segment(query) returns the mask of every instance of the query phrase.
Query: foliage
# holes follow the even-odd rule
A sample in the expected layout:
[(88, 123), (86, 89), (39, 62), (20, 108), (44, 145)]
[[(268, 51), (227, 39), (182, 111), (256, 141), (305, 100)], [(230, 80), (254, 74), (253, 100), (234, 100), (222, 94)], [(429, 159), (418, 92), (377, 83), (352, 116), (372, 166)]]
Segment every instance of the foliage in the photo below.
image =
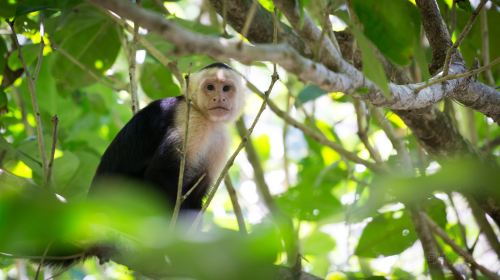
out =
[[(351, 160), (337, 150), (283, 121), (287, 117), (264, 115), (249, 141), (257, 150), (257, 163), (240, 155), (231, 173), (250, 233), (243, 236), (234, 230), (238, 228), (232, 204), (226, 192), (219, 192), (207, 213), (202, 231), (188, 234), (189, 216), (173, 231), (168, 230), (169, 212), (155, 194), (145, 193), (142, 187), (128, 182), (108, 182), (117, 190), (86, 198), (101, 154), (121, 128), (132, 116), (129, 83), (129, 61), (137, 61), (140, 107), (155, 99), (181, 95), (182, 74), (194, 71), (215, 60), (200, 54), (178, 55), (174, 43), (168, 42), (158, 34), (139, 30), (142, 40), (136, 42), (125, 21), (82, 0), (0, 1), (0, 276), (15, 274), (21, 279), (24, 266), (28, 277), (35, 277), (39, 260), (53, 255), (73, 253), (96, 243), (114, 244), (123, 253), (102, 269), (94, 258), (65, 270), (59, 279), (82, 279), (86, 276), (119, 279), (141, 278), (134, 271), (150, 277), (179, 276), (201, 279), (273, 279), (279, 276), (287, 254), (284, 224), (291, 223), (297, 238), (305, 270), (326, 279), (411, 279), (429, 272), (420, 253), (422, 236), (416, 225), (414, 208), (424, 212), (458, 244), (472, 254), (476, 247), (471, 245), (478, 235), (499, 231), (491, 221), (477, 225), (464, 200), (473, 197), (499, 203), (499, 147), (491, 144), (500, 137), (500, 127), (482, 114), (451, 102), (439, 107), (467, 140), (468, 151), (437, 155), (425, 150), (421, 142), (395, 112), (381, 111), (385, 124), (373, 114), (374, 107), (364, 102), (357, 104), (348, 94), (327, 92), (318, 85), (303, 83), (290, 73), (280, 74), (281, 84), (272, 91), (271, 98), (287, 116), (360, 158), (370, 161), (390, 172), (377, 172)], [(356, 40), (352, 56), (358, 51), (364, 75), (388, 94), (392, 73), (384, 72), (384, 64), (391, 63), (417, 82), (428, 78), (427, 64), (431, 62), (431, 48), (422, 41), (421, 26), (424, 20), (413, 1), (400, 0), (306, 1), (298, 1), (302, 25), (307, 11), (321, 28), (326, 6), (330, 7), (329, 16), (343, 22)], [(231, 28), (223, 35), (222, 19), (210, 5), (197, 5), (198, 1), (143, 1), (142, 8), (159, 13), (172, 22), (199, 34), (248, 40)], [(36, 118), (28, 74), (33, 75), (43, 129), (46, 156), (55, 153), (49, 192), (44, 184), (43, 160), (40, 154)], [(482, 55), (484, 39), (480, 25), (476, 23), (459, 48), (469, 66)], [(452, 23), (451, 10), (456, 8), (456, 29), (451, 31), (454, 39), (460, 34), (473, 11), (467, 0), (453, 8), (447, 1), (438, 1), (445, 21)], [(499, 5), (492, 2), (486, 13), (491, 58), (500, 57)], [(258, 62), (249, 67), (230, 61), (241, 73), (253, 73), (247, 78), (260, 89), (267, 87), (270, 64)], [(439, 239), (435, 239), (446, 259), (456, 266), (464, 264), (463, 258)], [(263, 176), (273, 196), (270, 203), (260, 188), (256, 163), (265, 169)], [(251, 95), (243, 118), (252, 118), (260, 102)], [(480, 238), (477, 246), (499, 253), (489, 238)], [(265, 11), (273, 12), (277, 1), (258, 0)], [(411, 161), (405, 161), (393, 138), (402, 143)], [(500, 67), (490, 69), (495, 84), (500, 84)], [(500, 265), (486, 258), (477, 259), (499, 272)], [(348, 16), (346, 3), (351, 3), (357, 19)], [(15, 28), (20, 47), (16, 45), (9, 23)], [(132, 44), (137, 44), (138, 53), (130, 53)], [(479, 74), (478, 81), (489, 82), (485, 75)], [(357, 89), (356, 95), (365, 95), (364, 89)], [(234, 144), (241, 140), (234, 134)], [(51, 146), (55, 134), (56, 146)], [(54, 120), (57, 114), (57, 133)]]

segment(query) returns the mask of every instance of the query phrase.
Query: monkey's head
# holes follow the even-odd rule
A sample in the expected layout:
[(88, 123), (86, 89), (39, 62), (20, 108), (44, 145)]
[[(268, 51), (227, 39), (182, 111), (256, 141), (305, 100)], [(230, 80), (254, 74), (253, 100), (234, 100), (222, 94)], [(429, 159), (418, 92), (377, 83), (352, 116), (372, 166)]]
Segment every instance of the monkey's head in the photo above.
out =
[(221, 63), (215, 63), (205, 67), (199, 71), (190, 75), (189, 85), (191, 98), (196, 106), (210, 121), (217, 122), (227, 122), (234, 121), (240, 114), (244, 106), (245, 96), (242, 78), (231, 68), (225, 64)]

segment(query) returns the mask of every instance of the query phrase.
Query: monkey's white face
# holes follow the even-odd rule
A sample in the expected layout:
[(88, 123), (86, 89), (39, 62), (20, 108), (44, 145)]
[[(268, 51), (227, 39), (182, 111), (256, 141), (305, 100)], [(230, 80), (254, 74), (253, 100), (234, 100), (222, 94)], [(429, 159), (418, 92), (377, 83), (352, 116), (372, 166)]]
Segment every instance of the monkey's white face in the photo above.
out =
[(225, 122), (232, 121), (238, 117), (243, 107), (244, 101), (241, 79), (231, 70), (215, 68), (217, 69), (210, 69), (200, 72), (197, 81), (192, 81), (198, 83), (197, 91), (193, 97), (200, 110), (205, 113), (209, 120), (215, 122)]

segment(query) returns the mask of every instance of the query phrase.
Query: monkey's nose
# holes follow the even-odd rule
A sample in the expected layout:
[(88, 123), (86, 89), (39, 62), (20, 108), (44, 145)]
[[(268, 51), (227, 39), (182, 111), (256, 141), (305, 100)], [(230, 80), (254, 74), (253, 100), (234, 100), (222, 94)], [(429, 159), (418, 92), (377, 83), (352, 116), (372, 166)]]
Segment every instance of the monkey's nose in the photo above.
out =
[(213, 102), (216, 103), (225, 103), (226, 101), (226, 97), (216, 96), (215, 95), (212, 99)]

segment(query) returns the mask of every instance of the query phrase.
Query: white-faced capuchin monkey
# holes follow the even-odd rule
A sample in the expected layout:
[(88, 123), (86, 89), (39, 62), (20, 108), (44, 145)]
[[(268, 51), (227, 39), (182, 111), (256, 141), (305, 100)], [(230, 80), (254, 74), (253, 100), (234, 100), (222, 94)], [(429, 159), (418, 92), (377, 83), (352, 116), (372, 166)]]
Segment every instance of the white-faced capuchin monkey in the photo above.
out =
[[(184, 134), (187, 104), (184, 96), (156, 100), (141, 110), (125, 125), (112, 142), (103, 155), (95, 176), (94, 181), (107, 177), (124, 177), (143, 182), (163, 194), (165, 200), (171, 207), (175, 204)], [(188, 209), (199, 210), (202, 205), (202, 200), (208, 188), (217, 177), (226, 159), (226, 154), (229, 142), (228, 137), (227, 124), (235, 121), (243, 109), (245, 97), (242, 79), (234, 70), (224, 63), (213, 63), (190, 75), (188, 85), (188, 89), (193, 105), (190, 114), (186, 154), (186, 166), (183, 181), (183, 195), (205, 174), (204, 178), (182, 204), (181, 209)], [(91, 194), (96, 186), (90, 189)]]
[[(161, 193), (168, 207), (173, 208), (176, 198), (185, 126), (187, 103), (184, 96), (156, 100), (141, 110), (123, 127), (106, 150), (97, 169), (89, 195), (97, 194), (100, 188), (105, 188), (106, 184), (95, 184), (100, 180), (108, 178), (124, 178), (144, 183), (144, 187), (152, 187), (157, 192)], [(203, 179), (181, 205), (181, 210), (201, 210), (203, 196), (217, 177), (225, 162), (229, 142), (227, 126), (238, 118), (243, 108), (245, 97), (242, 79), (231, 67), (222, 63), (214, 63), (203, 68), (199, 71), (190, 75), (188, 90), (192, 103), (190, 114), (186, 154), (186, 162), (182, 190), (184, 195), (202, 176)], [(107, 261), (114, 252), (113, 246), (96, 245), (86, 249), (75, 248), (71, 251), (84, 251), (80, 256), (62, 260), (47, 260), (46, 264), (56, 266), (68, 266), (89, 257), (96, 256), (102, 262)]]

